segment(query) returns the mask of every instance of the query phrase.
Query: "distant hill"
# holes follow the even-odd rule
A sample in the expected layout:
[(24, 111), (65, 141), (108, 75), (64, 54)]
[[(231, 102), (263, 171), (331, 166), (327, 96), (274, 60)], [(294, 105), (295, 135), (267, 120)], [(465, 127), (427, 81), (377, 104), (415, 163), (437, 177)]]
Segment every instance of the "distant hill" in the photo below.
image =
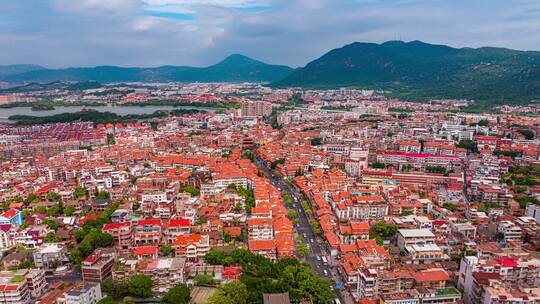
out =
[(32, 70), (8, 75), (0, 75), (0, 81), (16, 83), (48, 83), (58, 81), (73, 81), (82, 82), (95, 81), (100, 83), (123, 82), (134, 82), (138, 81), (145, 82), (257, 82), (272, 82), (285, 78), (294, 70), (290, 67), (279, 65), (271, 65), (240, 55), (235, 54), (228, 57), (217, 64), (204, 68), (181, 66), (165, 66), (153, 68), (129, 68), (113, 66), (101, 66), (89, 68), (43, 69)]
[(271, 85), (281, 87), (327, 88), (332, 87), (355, 87), (391, 90), (395, 96), (407, 99), (440, 98), (462, 98), (500, 102), (506, 101), (523, 102), (540, 99), (540, 52), (528, 51), (521, 51), (499, 48), (453, 48), (448, 46), (428, 44), (420, 41), (404, 42), (398, 40), (380, 44), (356, 42), (331, 51), (301, 68), (296, 70), (289, 76)]
[(16, 64), (14, 65), (0, 65), (0, 77), (2, 77), (19, 74), (33, 71), (42, 70), (45, 68), (43, 67), (38, 65), (28, 64)]

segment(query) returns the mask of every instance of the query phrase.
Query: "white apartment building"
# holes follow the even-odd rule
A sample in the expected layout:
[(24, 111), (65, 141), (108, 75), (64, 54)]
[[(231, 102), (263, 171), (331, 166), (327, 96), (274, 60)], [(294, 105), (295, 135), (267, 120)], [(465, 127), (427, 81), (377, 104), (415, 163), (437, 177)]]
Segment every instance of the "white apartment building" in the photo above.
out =
[(64, 298), (58, 300), (59, 304), (95, 304), (103, 298), (100, 285), (99, 283), (89, 283), (81, 286), (77, 288), (73, 289), (68, 292), (64, 294)]
[(522, 235), (522, 231), (521, 227), (510, 221), (502, 221), (498, 223), (497, 231), (505, 242), (519, 241), (520, 240)]

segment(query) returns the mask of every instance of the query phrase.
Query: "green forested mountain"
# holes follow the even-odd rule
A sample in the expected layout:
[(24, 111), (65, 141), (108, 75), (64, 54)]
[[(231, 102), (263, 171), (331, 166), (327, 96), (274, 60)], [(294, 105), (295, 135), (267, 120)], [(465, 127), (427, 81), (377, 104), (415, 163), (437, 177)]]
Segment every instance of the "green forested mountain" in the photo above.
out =
[(526, 102), (540, 98), (540, 52), (514, 50), (488, 47), (480, 48), (453, 48), (448, 46), (427, 44), (419, 41), (406, 42), (398, 41), (391, 41), (381, 44), (356, 42), (331, 51), (294, 72), (283, 80), (273, 83), (274, 86), (317, 88), (340, 87), (354, 87), (391, 90), (393, 95), (407, 99), (442, 98), (463, 98), (499, 102)]
[(0, 80), (11, 82), (37, 82), (41, 83), (59, 81), (96, 81), (101, 83), (142, 81), (147, 82), (167, 82), (171, 81), (180, 82), (270, 82), (282, 79), (294, 71), (290, 67), (278, 65), (271, 65), (240, 55), (231, 55), (218, 64), (203, 68), (180, 66), (165, 66), (154, 68), (129, 68), (113, 66), (102, 66), (87, 68), (45, 69), (36, 70), (2, 76), (0, 73)]

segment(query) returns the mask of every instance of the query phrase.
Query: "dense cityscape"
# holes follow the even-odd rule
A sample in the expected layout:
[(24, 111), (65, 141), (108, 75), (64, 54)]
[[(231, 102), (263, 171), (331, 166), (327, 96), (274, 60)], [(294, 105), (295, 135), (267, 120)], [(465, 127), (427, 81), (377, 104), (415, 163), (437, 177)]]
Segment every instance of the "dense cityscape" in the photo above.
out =
[(540, 0), (0, 0), (0, 304), (540, 304)]
[(70, 303), (356, 303), (421, 304), (480, 303), (491, 304), (540, 303), (540, 108), (538, 104), (500, 105), (480, 111), (474, 101), (442, 99), (419, 103), (388, 97), (384, 91), (345, 89), (314, 90), (267, 87), (258, 83), (124, 83), (108, 85), (86, 82), (49, 86), (6, 87), (0, 98), (0, 175), (0, 249), (2, 253), (0, 303)]

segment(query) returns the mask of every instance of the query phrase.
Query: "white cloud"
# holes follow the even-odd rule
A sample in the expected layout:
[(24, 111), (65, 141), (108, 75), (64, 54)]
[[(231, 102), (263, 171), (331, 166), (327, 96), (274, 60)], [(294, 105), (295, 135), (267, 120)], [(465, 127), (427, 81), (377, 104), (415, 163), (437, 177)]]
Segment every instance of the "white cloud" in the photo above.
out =
[(272, 2), (269, 0), (142, 0), (145, 9), (151, 11), (160, 11), (177, 13), (192, 14), (202, 7), (218, 7), (230, 9), (234, 8), (241, 9), (245, 9), (268, 6)]
[[(461, 47), (466, 46), (476, 47), (490, 45), (521, 49), (540, 49), (540, 3), (536, 0), (451, 0), (267, 0), (21, 0), (0, 1), (0, 49), (0, 64), (23, 62), (33, 62), (47, 66), (89, 66), (106, 64), (136, 66), (177, 65), (195, 65), (204, 66), (215, 63), (231, 53), (240, 53), (271, 63), (301, 66), (332, 49), (356, 41), (382, 42), (393, 39), (418, 40)], [(194, 19), (167, 17), (157, 18), (155, 12), (172, 13), (189, 13)], [(255, 12), (248, 9), (267, 5), (271, 9)]]
[(139, 7), (141, 3), (140, 0), (54, 0), (53, 4), (55, 8), (65, 11), (74, 12), (79, 12), (91, 14), (98, 13), (105, 13), (124, 14), (130, 11)]

